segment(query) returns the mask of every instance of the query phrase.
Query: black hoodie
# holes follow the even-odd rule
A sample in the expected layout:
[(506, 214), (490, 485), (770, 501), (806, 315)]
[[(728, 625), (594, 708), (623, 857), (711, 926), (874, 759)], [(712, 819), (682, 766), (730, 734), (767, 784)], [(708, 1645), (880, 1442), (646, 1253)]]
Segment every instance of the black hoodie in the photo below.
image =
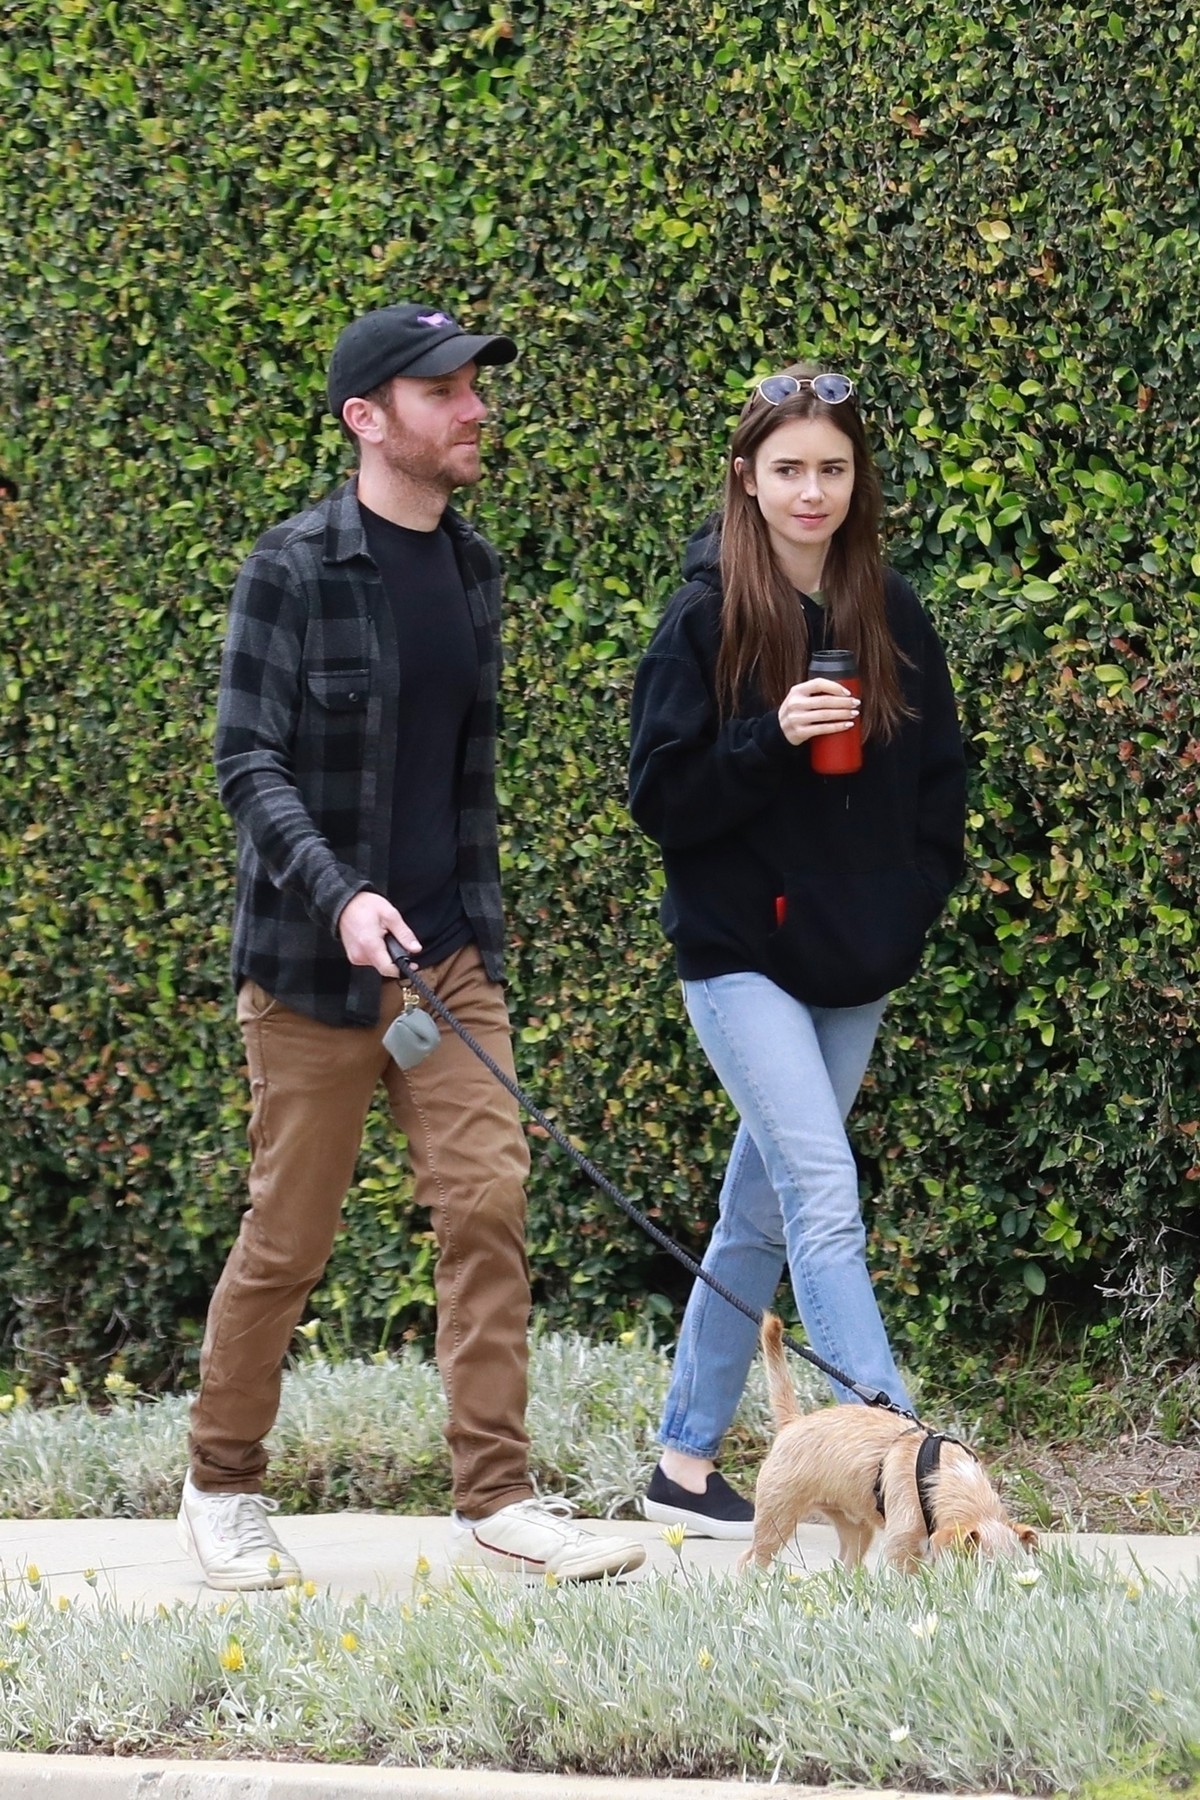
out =
[[(661, 917), (685, 981), (741, 971), (761, 972), (801, 1001), (820, 1006), (855, 1006), (878, 998), (910, 979), (918, 967), (926, 935), (963, 870), (965, 763), (951, 685), (940, 643), (910, 586), (890, 569), (884, 578), (887, 619), (894, 642), (907, 660), (897, 664), (903, 693), (915, 713), (888, 742), (868, 742), (861, 770), (850, 777), (814, 774), (808, 742), (793, 747), (759, 692), (748, 691), (735, 716), (719, 723), (714, 672), (720, 641), (719, 538), (706, 528), (690, 539), (684, 564), (685, 584), (671, 600), (637, 672), (632, 709), (631, 808), (634, 819), (662, 848), (667, 885)], [(812, 646), (824, 644), (825, 615), (816, 603), (802, 595)]]

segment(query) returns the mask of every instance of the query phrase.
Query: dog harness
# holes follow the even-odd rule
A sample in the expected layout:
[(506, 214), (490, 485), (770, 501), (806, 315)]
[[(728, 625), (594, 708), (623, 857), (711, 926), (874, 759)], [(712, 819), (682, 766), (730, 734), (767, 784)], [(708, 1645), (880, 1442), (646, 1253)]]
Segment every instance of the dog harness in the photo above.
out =
[[(927, 1537), (933, 1537), (935, 1523), (930, 1486), (931, 1479), (940, 1466), (942, 1447), (947, 1442), (958, 1445), (973, 1456), (973, 1452), (959, 1440), (947, 1434), (927, 1432), (918, 1447), (915, 1470), (916, 1487)], [(887, 1522), (882, 1483), (883, 1465), (882, 1458), (873, 1488), (876, 1507), (881, 1519)]]

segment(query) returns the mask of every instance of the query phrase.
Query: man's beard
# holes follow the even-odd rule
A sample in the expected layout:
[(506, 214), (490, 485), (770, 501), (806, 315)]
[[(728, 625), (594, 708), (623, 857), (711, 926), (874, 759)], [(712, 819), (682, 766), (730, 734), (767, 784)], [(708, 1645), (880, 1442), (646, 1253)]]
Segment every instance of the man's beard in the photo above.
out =
[(455, 450), (478, 446), (478, 435), (461, 446), (433, 446), (390, 416), (386, 436), (380, 447), (384, 461), (390, 470), (414, 483), (448, 495), (457, 487), (473, 483), (480, 476), (477, 458), (472, 473), (463, 474), (462, 459), (453, 460)]

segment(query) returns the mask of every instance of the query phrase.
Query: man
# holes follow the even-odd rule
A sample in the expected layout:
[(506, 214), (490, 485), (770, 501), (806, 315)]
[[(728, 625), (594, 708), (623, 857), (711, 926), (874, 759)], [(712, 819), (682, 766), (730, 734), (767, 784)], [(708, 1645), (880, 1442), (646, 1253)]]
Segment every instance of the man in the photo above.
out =
[(341, 333), (328, 370), (328, 405), (359, 450), (358, 476), (260, 539), (236, 581), (221, 677), (215, 758), (222, 797), (238, 825), (238, 880), (232, 963), (252, 1090), (250, 1204), (209, 1308), (179, 1526), (212, 1587), (277, 1587), (300, 1573), (271, 1526), (261, 1486), (289, 1340), (329, 1255), (372, 1095), (380, 1080), (411, 1149), (417, 1200), (430, 1208), (438, 1243), (436, 1355), (447, 1397), (456, 1536), (468, 1552), (574, 1579), (627, 1571), (644, 1560), (637, 1542), (588, 1534), (532, 1494), (525, 1424), (529, 1284), (524, 1241), (524, 1185), (529, 1159), (515, 1103), (455, 1034), (444, 1030), (432, 1056), (403, 1073), (382, 1046), (383, 1032), (413, 997), (384, 947), (390, 932), (422, 968), (425, 980), (507, 1071), (514, 1067), (501, 980), (503, 939), (494, 784), (500, 571), (494, 549), (446, 504), (450, 493), (481, 478), (479, 367), (512, 362), (518, 351), (509, 337), (470, 335), (439, 308), (399, 304), (363, 316)]

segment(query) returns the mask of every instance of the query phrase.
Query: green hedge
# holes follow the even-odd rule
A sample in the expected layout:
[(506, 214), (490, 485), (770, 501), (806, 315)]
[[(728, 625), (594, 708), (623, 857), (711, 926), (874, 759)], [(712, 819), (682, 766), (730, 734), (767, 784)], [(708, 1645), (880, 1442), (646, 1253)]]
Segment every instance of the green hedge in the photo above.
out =
[[(885, 469), (893, 557), (929, 602), (958, 675), (972, 756), (971, 873), (919, 979), (898, 999), (858, 1117), (882, 1299), (911, 1353), (938, 1331), (1001, 1348), (1041, 1294), (1132, 1325), (1150, 1354), (1197, 1343), (1197, 829), (1200, 822), (1198, 342), (1197, 31), (1189, 16), (1130, 0), (1040, 8), (1005, 0), (887, 0), (869, 10), (817, 0), (604, 0), (396, 6), (351, 0), (11, 0), (0, 28), (0, 463), (22, 494), (4, 513), (0, 871), (4, 1080), (0, 1136), (0, 1313), (34, 1374), (119, 1359), (142, 1379), (167, 1378), (192, 1355), (242, 1192), (243, 1088), (225, 972), (233, 845), (208, 769), (213, 702), (227, 588), (254, 536), (340, 476), (345, 448), (322, 412), (323, 365), (336, 330), (360, 308), (421, 294), (521, 338), (523, 360), (493, 382), (498, 416), (477, 513), (510, 567), (503, 790), (520, 1072), (628, 1189), (692, 1245), (702, 1241), (730, 1128), (726, 1107), (685, 1027), (655, 918), (656, 860), (624, 813), (624, 749), (631, 670), (674, 580), (679, 545), (718, 490), (721, 442), (749, 379), (802, 352), (859, 377)], [(557, 1318), (602, 1328), (675, 1307), (682, 1287), (663, 1260), (554, 1154), (534, 1161), (531, 1244), (541, 1303)], [(392, 1139), (376, 1124), (319, 1306), (356, 1345), (430, 1332), (431, 1242)]]

